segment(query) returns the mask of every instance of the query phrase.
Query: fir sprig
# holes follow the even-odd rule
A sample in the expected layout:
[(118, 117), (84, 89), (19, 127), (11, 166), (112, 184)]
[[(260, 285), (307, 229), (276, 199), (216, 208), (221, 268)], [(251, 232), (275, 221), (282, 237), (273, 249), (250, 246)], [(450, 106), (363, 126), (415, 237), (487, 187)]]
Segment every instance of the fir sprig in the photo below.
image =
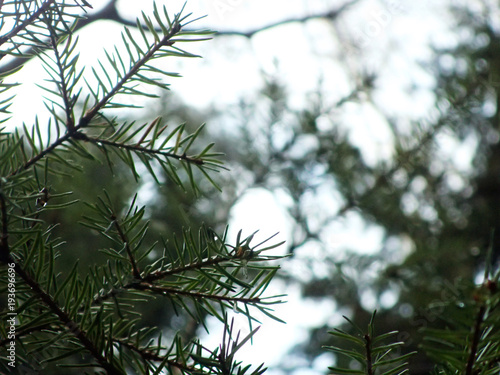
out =
[[(225, 234), (219, 235), (207, 228), (184, 230), (180, 238), (172, 243), (150, 241), (144, 207), (136, 207), (135, 198), (125, 212), (115, 207), (109, 194), (93, 203), (85, 202), (90, 212), (84, 219), (85, 230), (100, 233), (109, 244), (100, 249), (107, 262), (96, 264), (82, 273), (76, 258), (72, 268), (60, 273), (57, 260), (65, 240), (56, 236), (56, 226), (45, 221), (50, 210), (58, 213), (75, 207), (78, 200), (69, 198), (70, 192), (51, 192), (51, 182), (56, 178), (86, 171), (78, 164), (85, 159), (95, 161), (101, 152), (112, 168), (118, 158), (128, 166), (137, 180), (141, 177), (136, 164), (140, 161), (158, 183), (161, 172), (182, 187), (187, 180), (195, 192), (199, 193), (198, 177), (204, 176), (216, 186), (210, 173), (223, 169), (219, 153), (213, 151), (214, 144), (198, 145), (203, 125), (193, 132), (187, 132), (185, 123), (171, 128), (160, 118), (138, 126), (135, 121), (122, 121), (109, 115), (109, 110), (131, 106), (120, 95), (148, 98), (156, 97), (148, 88), (169, 89), (167, 80), (179, 74), (164, 71), (153, 64), (154, 59), (197, 57), (179, 47), (181, 43), (205, 40), (211, 35), (208, 31), (183, 31), (184, 26), (194, 21), (183, 10), (171, 18), (165, 7), (160, 11), (155, 5), (151, 18), (143, 13), (138, 21), (140, 37), (136, 38), (127, 28), (122, 35), (123, 51), (106, 52), (106, 60), (98, 63), (101, 68), (88, 71), (79, 65), (78, 38), (71, 33), (80, 15), (76, 10), (90, 6), (87, 1), (7, 1), (0, 6), (2, 32), (8, 23), (11, 28), (0, 36), (0, 56), (20, 55), (30, 50), (39, 56), (48, 77), (42, 86), (46, 93), (45, 106), (50, 118), (45, 125), (37, 121), (12, 132), (0, 131), (0, 280), (7, 286), (7, 265), (13, 269), (17, 277), (15, 306), (16, 324), (17, 361), (33, 370), (42, 369), (49, 364), (110, 374), (175, 372), (188, 373), (214, 373), (202, 362), (213, 357), (212, 351), (196, 357), (200, 347), (197, 342), (184, 343), (179, 334), (165, 339), (156, 327), (145, 327), (136, 307), (154, 298), (170, 301), (177, 313), (185, 313), (204, 325), (206, 315), (213, 315), (225, 322), (226, 310), (231, 309), (246, 314), (251, 325), (255, 308), (271, 316), (270, 305), (281, 302), (280, 296), (267, 297), (264, 293), (279, 267), (266, 263), (277, 258), (264, 253), (277, 245), (251, 244), (253, 236), (229, 245)], [(226, 343), (221, 346), (225, 367), (233, 368), (233, 354), (248, 338), (229, 347)], [(0, 99), (0, 113), (6, 113), (14, 97)], [(1, 82), (0, 93), (3, 98), (13, 85)], [(3, 356), (11, 340), (1, 339), (0, 347)], [(7, 326), (0, 324), (0, 337), (7, 338)], [(10, 311), (1, 310), (0, 318), (4, 323)], [(0, 373), (11, 369), (0, 360)], [(179, 169), (184, 169), (186, 176), (180, 176)]]
[[(182, 236), (182, 242), (175, 241), (171, 246), (163, 242), (162, 256), (152, 263), (145, 265), (141, 271), (140, 266), (152, 251), (153, 246), (140, 251), (142, 242), (147, 230), (147, 225), (141, 224), (145, 208), (133, 208), (134, 201), (123, 218), (119, 218), (111, 206), (109, 197), (98, 204), (88, 206), (93, 210), (94, 215), (85, 217), (84, 225), (99, 232), (115, 245), (102, 251), (115, 260), (114, 271), (109, 273), (104, 269), (94, 271), (96, 278), (105, 279), (104, 288), (94, 297), (93, 306), (100, 305), (113, 298), (126, 293), (138, 292), (142, 295), (159, 295), (167, 298), (176, 306), (183, 309), (196, 320), (202, 322), (205, 313), (223, 320), (222, 312), (229, 308), (239, 311), (253, 319), (248, 308), (242, 309), (238, 305), (252, 306), (272, 316), (267, 305), (282, 302), (279, 296), (263, 298), (264, 293), (279, 268), (275, 266), (258, 264), (281, 258), (264, 255), (266, 251), (282, 244), (278, 243), (262, 248), (263, 241), (250, 249), (252, 235), (240, 242), (241, 231), (235, 247), (226, 243), (227, 230), (223, 235), (216, 235), (212, 229), (202, 227), (196, 237), (190, 229), (185, 230)], [(254, 253), (250, 256), (239, 254), (237, 249), (243, 244)], [(247, 268), (253, 268), (258, 271), (253, 278), (248, 279)]]
[(477, 286), (463, 285), (457, 290), (460, 294), (453, 300), (447, 302), (442, 308), (444, 313), (439, 316), (440, 328), (429, 327), (424, 330), (424, 341), (422, 346), (428, 355), (436, 361), (436, 373), (473, 375), (474, 374), (490, 375), (498, 373), (500, 361), (500, 331), (498, 325), (500, 318), (499, 312), (500, 296), (498, 289), (498, 278), (499, 272), (491, 278), (487, 277), (483, 283)]
[(328, 367), (335, 374), (348, 374), (371, 375), (379, 374), (384, 375), (400, 375), (408, 372), (407, 365), (407, 360), (414, 354), (414, 352), (401, 355), (398, 353), (404, 344), (403, 342), (392, 342), (399, 332), (395, 331), (376, 336), (375, 333), (375, 320), (376, 312), (375, 310), (368, 325), (368, 330), (366, 333), (354, 323), (346, 317), (344, 317), (354, 329), (356, 333), (352, 334), (339, 329), (329, 332), (333, 336), (344, 342), (352, 345), (351, 349), (345, 349), (339, 346), (325, 346), (326, 349), (332, 351), (337, 354), (350, 358), (356, 365), (351, 368), (334, 367)]

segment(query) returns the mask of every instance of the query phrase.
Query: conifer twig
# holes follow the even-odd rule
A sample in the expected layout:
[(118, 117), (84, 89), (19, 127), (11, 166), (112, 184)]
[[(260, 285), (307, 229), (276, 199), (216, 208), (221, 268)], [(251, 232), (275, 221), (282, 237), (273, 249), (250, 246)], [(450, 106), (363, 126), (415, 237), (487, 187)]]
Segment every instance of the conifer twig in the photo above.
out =
[(144, 290), (149, 290), (156, 293), (167, 295), (180, 295), (197, 299), (206, 300), (208, 299), (213, 300), (231, 302), (239, 302), (247, 304), (259, 303), (262, 300), (258, 297), (253, 297), (249, 298), (241, 297), (236, 297), (224, 295), (211, 294), (207, 293), (195, 292), (188, 290), (183, 290), (162, 286), (158, 286), (147, 283), (142, 282), (140, 283), (136, 283), (131, 285), (131, 289)]
[(144, 56), (134, 63), (130, 70), (125, 74), (121, 78), (108, 93), (101, 98), (93, 107), (88, 110), (79, 121), (78, 125), (75, 126), (75, 130), (85, 128), (97, 114), (119, 91), (125, 84), (129, 82), (132, 77), (137, 74), (140, 69), (149, 62), (160, 49), (166, 46), (171, 46), (175, 43), (171, 39), (181, 30), (181, 26), (178, 21), (178, 15), (173, 22), (171, 27), (167, 34), (148, 51), (144, 55)]
[(473, 375), (474, 364), (476, 363), (476, 357), (479, 344), (482, 333), (482, 325), (486, 310), (486, 306), (482, 302), (477, 313), (471, 335), (472, 335), (471, 345), (467, 362), (466, 366), (465, 375)]
[(9, 236), (8, 232), (8, 228), (7, 211), (5, 197), (0, 189), (0, 209), (2, 230), (0, 240), (0, 261), (6, 263), (11, 261), (10, 248), (9, 249), (8, 238)]
[(372, 346), (371, 338), (369, 334), (365, 334), (364, 337), (365, 341), (366, 357), (366, 364), (367, 368), (366, 370), (368, 375), (373, 375), (372, 360), (372, 349), (371, 344)]
[[(52, 31), (50, 34), (50, 44), (54, 53), (56, 59), (56, 63), (58, 70), (60, 90), (61, 95), (64, 105), (64, 109), (66, 117), (66, 121), (65, 125), (69, 132), (72, 132), (74, 128), (73, 104), (71, 99), (69, 96), (69, 92), (65, 76), (64, 68), (63, 64), (61, 60), (61, 55), (58, 50), (57, 45), (57, 41), (55, 36)], [(48, 22), (48, 28), (50, 25)], [(71, 38), (71, 36), (68, 37)]]
[(81, 330), (78, 324), (70, 318), (66, 312), (62, 310), (54, 299), (47, 293), (41, 287), (20, 265), (16, 264), (15, 271), (30, 287), (34, 293), (59, 319), (64, 325), (81, 343), (86, 349), (95, 359), (103, 369), (107, 371), (108, 375), (124, 375), (124, 373), (107, 360), (87, 336), (85, 332)]
[(190, 373), (195, 369), (190, 366), (180, 363), (174, 360), (167, 359), (167, 357), (157, 354), (150, 350), (142, 349), (135, 346), (125, 340), (115, 339), (114, 341), (121, 345), (122, 345), (135, 352), (139, 354), (143, 360), (146, 360), (165, 363), (182, 371)]
[(97, 145), (106, 145), (122, 149), (148, 154), (153, 154), (184, 161), (198, 165), (206, 164), (203, 159), (196, 158), (188, 156), (184, 153), (185, 154), (177, 154), (172, 152), (166, 151), (159, 149), (154, 149), (145, 147), (138, 144), (134, 144), (134, 145), (111, 141), (104, 139), (90, 137), (83, 135), (82, 139)]
[(23, 30), (29, 26), (45, 12), (53, 4), (55, 0), (48, 0), (42, 4), (38, 9), (38, 10), (31, 15), (24, 21), (8, 33), (0, 38), (0, 46), (16, 36)]
[(133, 276), (137, 279), (142, 279), (140, 273), (139, 269), (134, 256), (133, 255), (130, 247), (130, 243), (127, 236), (123, 231), (117, 217), (113, 214), (111, 218), (113, 224), (114, 222), (114, 226), (125, 246), (125, 248), (131, 264), (132, 272)]

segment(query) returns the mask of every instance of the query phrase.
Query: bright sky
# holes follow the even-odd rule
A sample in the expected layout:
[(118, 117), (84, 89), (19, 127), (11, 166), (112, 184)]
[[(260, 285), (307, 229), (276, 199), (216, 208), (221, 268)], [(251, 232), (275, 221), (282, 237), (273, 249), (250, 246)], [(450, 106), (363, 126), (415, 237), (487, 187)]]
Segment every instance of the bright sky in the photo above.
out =
[[(276, 74), (290, 87), (292, 105), (299, 107), (303, 105), (308, 92), (316, 89), (319, 75), (323, 78), (327, 96), (335, 99), (347, 94), (355, 84), (357, 67), (362, 64), (382, 74), (373, 100), (384, 112), (416, 118), (426, 114), (433, 103), (432, 78), (418, 63), (430, 56), (429, 40), (445, 43), (449, 40), (447, 15), (442, 9), (447, 2), (396, 0), (385, 1), (365, 0), (338, 23), (339, 31), (363, 44), (363, 55), (359, 54), (348, 44), (341, 44), (328, 24), (320, 20), (303, 25), (291, 24), (257, 34), (251, 41), (238, 37), (222, 37), (208, 42), (191, 44), (185, 49), (203, 55), (203, 60), (169, 61), (166, 69), (179, 72), (185, 77), (172, 80), (172, 89), (188, 103), (203, 107), (211, 105), (221, 107), (238, 101), (240, 97), (254, 94), (262, 82), (259, 70)], [(324, 323), (335, 324), (335, 305), (331, 302), (303, 301), (296, 286), (275, 282), (268, 293), (289, 294), (288, 303), (277, 307), (276, 314), (288, 322), (285, 326), (265, 319), (252, 347), (245, 348), (241, 358), (258, 365), (262, 361), (270, 365), (277, 364), (293, 344), (304, 338), (308, 327)], [(207, 25), (216, 30), (236, 29), (244, 31), (293, 16), (300, 16), (334, 8), (342, 1), (326, 0), (189, 0), (186, 7), (197, 17), (208, 14), (207, 18), (199, 22), (200, 26)], [(279, 197), (263, 189), (253, 189), (243, 195), (231, 212), (231, 232), (233, 237), (241, 227), (247, 235), (259, 229), (256, 242), (280, 231), (277, 241), (290, 238), (291, 224)], [(343, 116), (352, 142), (360, 147), (367, 162), (374, 164), (391, 157), (391, 134), (383, 117), (374, 106), (355, 104), (347, 107)], [(379, 248), (384, 233), (380, 228), (365, 225), (358, 215), (353, 214), (334, 224), (328, 231), (334, 248), (341, 249), (348, 244), (363, 252), (373, 252)], [(33, 123), (35, 116), (44, 113), (41, 90), (35, 86), (35, 79), (44, 74), (39, 62), (31, 61), (21, 72), (27, 80), (12, 108), (16, 125)], [(107, 21), (92, 25), (79, 34), (82, 64), (91, 63), (104, 56), (103, 49), (114, 46), (122, 27)], [(317, 368), (307, 369), (298, 363), (293, 375), (323, 374), (332, 359), (323, 356), (316, 364)], [(148, 13), (149, 1), (121, 0), (121, 10), (137, 15), (140, 8)], [(176, 12), (185, 1), (168, 1), (168, 8)], [(213, 329), (214, 335), (207, 339), (217, 345), (221, 327)], [(417, 85), (416, 92), (410, 95), (408, 88)], [(269, 371), (271, 375), (282, 374), (277, 371)], [(242, 329), (247, 326), (239, 319)], [(30, 109), (25, 107), (25, 103), (31, 103)], [(285, 247), (275, 251), (284, 253)]]

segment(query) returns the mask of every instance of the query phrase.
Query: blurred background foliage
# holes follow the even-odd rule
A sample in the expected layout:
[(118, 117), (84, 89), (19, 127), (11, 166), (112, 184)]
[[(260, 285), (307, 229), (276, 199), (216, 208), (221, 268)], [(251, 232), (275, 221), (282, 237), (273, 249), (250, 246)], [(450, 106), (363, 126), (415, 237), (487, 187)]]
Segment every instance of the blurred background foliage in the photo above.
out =
[[(144, 179), (132, 187), (111, 171), (105, 163), (84, 165), (87, 174), (76, 174), (82, 201), (101, 194), (104, 189), (114, 192), (117, 207), (127, 207), (137, 188), (139, 203), (149, 203), (146, 214), (154, 238), (178, 236), (184, 227), (199, 227), (203, 223), (219, 231), (229, 222), (231, 210), (244, 193), (254, 188), (263, 188), (284, 199), (292, 228), (287, 250), (292, 256), (284, 262), (280, 276), (289, 284), (300, 284), (302, 296), (317, 301), (323, 299), (334, 300), (338, 310), (331, 314), (344, 314), (361, 326), (368, 324), (374, 308), (378, 308), (377, 327), (382, 333), (396, 329), (401, 332), (405, 351), (417, 350), (421, 335), (419, 330), (439, 323), (429, 304), (454, 298), (453, 287), (463, 280), (474, 281), (483, 273), (486, 249), (493, 245), (493, 262), (498, 263), (500, 256), (500, 94), (500, 31), (498, 24), (500, 4), (476, 0), (473, 5), (450, 5), (455, 41), (450, 47), (435, 46), (431, 60), (420, 65), (434, 80), (432, 90), (435, 100), (432, 112), (425, 118), (415, 120), (385, 113), (373, 99), (381, 85), (378, 75), (362, 57), (363, 50), (356, 52), (358, 66), (352, 67), (354, 84), (347, 95), (332, 101), (329, 93), (335, 89), (319, 80), (315, 91), (307, 95), (303, 109), (290, 105), (289, 82), (280, 77), (278, 65), (275, 74), (263, 73), (263, 85), (258, 94), (242, 97), (237, 105), (205, 109), (193, 108), (171, 94), (165, 96), (161, 105), (148, 112), (151, 117), (161, 116), (174, 123), (180, 118), (194, 129), (204, 122), (208, 122), (206, 141), (216, 138), (217, 149), (226, 154), (226, 165), (233, 173), (221, 173), (218, 180), (223, 193), (201, 188), (205, 193), (200, 197), (178, 188), (167, 177), (159, 187)], [(393, 136), (391, 157), (367, 162), (361, 146), (353, 141), (344, 123), (345, 110), (351, 107), (374, 106)], [(52, 211), (53, 215), (65, 216), (45, 220), (62, 223), (55, 233), (63, 232), (68, 244), (61, 247), (61, 268), (70, 267), (72, 256), (64, 264), (65, 252), (78, 253), (82, 268), (95, 261), (97, 256), (87, 249), (105, 247), (102, 237), (90, 235), (73, 224), (82, 219), (72, 211)], [(337, 249), (329, 234), (333, 226), (347, 218), (360, 220), (362, 228), (379, 228), (383, 233), (383, 240), (376, 252), (365, 254), (348, 247)], [(323, 352), (322, 346), (335, 344), (326, 323), (311, 330), (307, 340), (296, 344), (290, 356), (301, 356), (311, 362)], [(182, 330), (191, 338), (197, 328), (193, 322), (179, 321), (169, 307), (158, 302), (149, 304), (143, 313), (167, 329)], [(427, 373), (431, 370), (431, 361), (420, 353), (410, 361), (412, 374)], [(50, 187), (55, 192), (63, 192), (68, 182), (62, 178)], [(351, 17), (365, 1), (357, 1), (343, 12)], [(228, 36), (222, 34), (215, 37), (228, 44), (242, 35)], [(323, 17), (334, 29), (338, 18)], [(285, 357), (280, 369), (292, 374)], [(464, 167), (458, 162), (468, 157), (471, 163)], [(219, 122), (231, 128), (209, 126)], [(363, 121), (378, 123), (368, 116)]]

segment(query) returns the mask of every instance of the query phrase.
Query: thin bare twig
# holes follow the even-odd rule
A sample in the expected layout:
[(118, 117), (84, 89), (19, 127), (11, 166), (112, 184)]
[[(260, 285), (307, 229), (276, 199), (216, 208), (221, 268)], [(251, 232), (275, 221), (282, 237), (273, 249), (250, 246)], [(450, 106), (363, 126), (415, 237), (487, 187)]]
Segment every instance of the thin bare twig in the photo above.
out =
[(308, 15), (300, 17), (293, 17), (281, 20), (253, 29), (249, 31), (229, 30), (220, 31), (216, 32), (215, 36), (239, 36), (247, 38), (251, 38), (255, 35), (264, 31), (278, 27), (286, 24), (295, 23), (305, 23), (311, 20), (318, 19), (324, 19), (332, 21), (336, 19), (345, 11), (360, 1), (361, 0), (353, 0), (344, 4), (338, 8), (325, 12)]
[[(286, 24), (295, 23), (304, 23), (310, 20), (317, 19), (335, 20), (344, 12), (362, 0), (353, 0), (344, 4), (338, 8), (327, 12), (308, 15), (301, 17), (294, 17), (274, 22), (248, 31), (230, 30), (219, 31), (214, 34), (215, 37), (220, 36), (239, 36), (247, 38), (251, 38), (258, 33)], [(87, 17), (78, 19), (74, 28), (75, 32), (92, 23), (102, 20), (114, 21), (128, 27), (137, 27), (137, 23), (121, 16), (116, 8), (116, 0), (112, 0), (104, 7), (100, 11), (89, 14)], [(25, 63), (27, 59), (17, 58), (0, 67), (0, 74), (17, 68)], [(27, 55), (33, 55), (33, 48), (27, 49)], [(192, 31), (187, 28), (186, 31)], [(161, 31), (159, 28), (157, 31)]]

